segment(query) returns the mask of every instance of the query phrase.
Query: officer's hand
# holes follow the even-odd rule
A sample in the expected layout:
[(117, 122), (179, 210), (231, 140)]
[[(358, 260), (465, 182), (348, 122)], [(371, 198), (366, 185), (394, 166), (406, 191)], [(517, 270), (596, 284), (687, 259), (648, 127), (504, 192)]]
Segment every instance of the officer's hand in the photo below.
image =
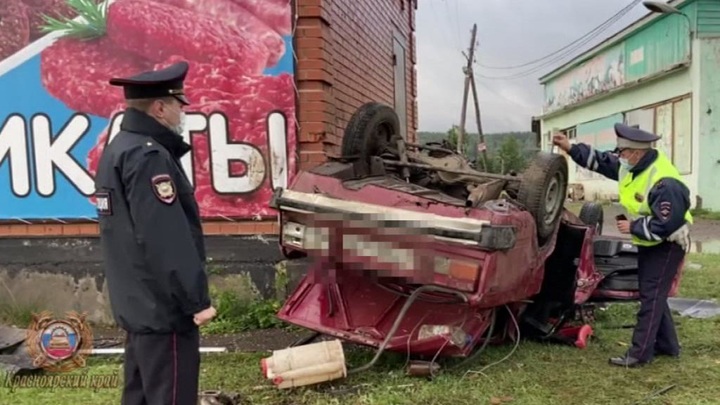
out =
[(216, 316), (216, 311), (214, 307), (210, 306), (210, 307), (194, 315), (194, 321), (196, 325), (201, 326), (208, 322)]
[(571, 145), (569, 141), (565, 135), (560, 133), (555, 133), (553, 137), (552, 141), (554, 145), (556, 145), (562, 150), (567, 153), (570, 151)]
[(626, 220), (621, 220), (617, 221), (617, 227), (620, 233), (627, 234), (631, 233), (630, 232), (630, 222)]

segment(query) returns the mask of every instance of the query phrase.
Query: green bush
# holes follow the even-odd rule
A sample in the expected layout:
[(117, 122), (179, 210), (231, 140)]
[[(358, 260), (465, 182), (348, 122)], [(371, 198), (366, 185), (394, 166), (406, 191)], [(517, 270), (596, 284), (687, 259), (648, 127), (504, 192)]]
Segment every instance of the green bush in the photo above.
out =
[(259, 299), (250, 301), (241, 299), (237, 294), (231, 291), (219, 291), (215, 288), (211, 286), (211, 296), (215, 307), (217, 311), (217, 317), (209, 324), (202, 329), (205, 334), (234, 333), (256, 329), (263, 329), (284, 327), (286, 324), (279, 320), (276, 315), (282, 304), (279, 300), (274, 299), (268, 300), (263, 300)]

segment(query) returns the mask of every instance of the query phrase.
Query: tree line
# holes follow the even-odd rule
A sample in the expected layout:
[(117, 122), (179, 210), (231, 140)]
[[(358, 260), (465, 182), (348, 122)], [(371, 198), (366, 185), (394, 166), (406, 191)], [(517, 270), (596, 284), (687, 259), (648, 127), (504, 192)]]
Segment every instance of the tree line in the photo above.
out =
[[(522, 172), (526, 167), (528, 162), (538, 151), (536, 136), (533, 132), (509, 132), (484, 134), (488, 163), (487, 172), (496, 173)], [(418, 140), (419, 144), (434, 143), (445, 143), (447, 147), (457, 150), (458, 132), (458, 127), (454, 126), (446, 132), (418, 132)], [(464, 156), (479, 170), (483, 170), (482, 155), (478, 150), (479, 137), (477, 133), (465, 133), (462, 151)]]

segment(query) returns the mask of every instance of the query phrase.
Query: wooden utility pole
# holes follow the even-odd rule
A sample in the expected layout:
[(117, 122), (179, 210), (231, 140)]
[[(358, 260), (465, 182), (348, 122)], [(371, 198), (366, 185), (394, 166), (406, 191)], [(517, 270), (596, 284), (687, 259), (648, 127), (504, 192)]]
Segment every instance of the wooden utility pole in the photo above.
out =
[(487, 146), (485, 143), (481, 122), (481, 118), (476, 86), (474, 75), (471, 69), (470, 76), (471, 86), (474, 103), (476, 119), (477, 127), (479, 135), (479, 140), (480, 144), (478, 146), (483, 145), (482, 156), (483, 170), (488, 171), (487, 160)]
[(475, 23), (473, 27), (471, 39), (467, 64), (464, 72), (465, 74), (465, 80), (461, 117), (457, 143), (457, 149), (458, 153), (462, 153), (462, 147), (464, 143), (465, 126), (466, 115), (468, 96), (471, 79), (472, 66), (476, 41), (477, 25)]

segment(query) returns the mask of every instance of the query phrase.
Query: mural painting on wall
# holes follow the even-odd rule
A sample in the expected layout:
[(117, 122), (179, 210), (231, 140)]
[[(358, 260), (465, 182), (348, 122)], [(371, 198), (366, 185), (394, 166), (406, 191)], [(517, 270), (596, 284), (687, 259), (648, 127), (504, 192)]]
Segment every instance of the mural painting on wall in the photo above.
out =
[(545, 93), (544, 112), (550, 112), (566, 106), (580, 102), (586, 99), (624, 84), (625, 80), (624, 48), (619, 45), (596, 56), (584, 63), (567, 72), (545, 85)]
[(118, 132), (124, 106), (122, 89), (107, 84), (110, 77), (133, 75), (148, 69), (161, 68), (180, 60), (189, 61), (190, 69), (184, 86), (192, 105), (186, 108), (187, 120), (184, 136), (194, 149), (181, 160), (184, 169), (193, 183), (203, 217), (252, 218), (275, 216), (268, 204), (274, 187), (286, 185), (294, 173), (296, 160), (296, 130), (294, 72), (292, 45), (292, 9), (288, 0), (34, 0), (4, 0), (5, 8), (0, 17), (3, 27), (0, 40), (0, 85), (4, 96), (0, 108), (0, 218), (95, 218), (93, 177), (103, 148)]

